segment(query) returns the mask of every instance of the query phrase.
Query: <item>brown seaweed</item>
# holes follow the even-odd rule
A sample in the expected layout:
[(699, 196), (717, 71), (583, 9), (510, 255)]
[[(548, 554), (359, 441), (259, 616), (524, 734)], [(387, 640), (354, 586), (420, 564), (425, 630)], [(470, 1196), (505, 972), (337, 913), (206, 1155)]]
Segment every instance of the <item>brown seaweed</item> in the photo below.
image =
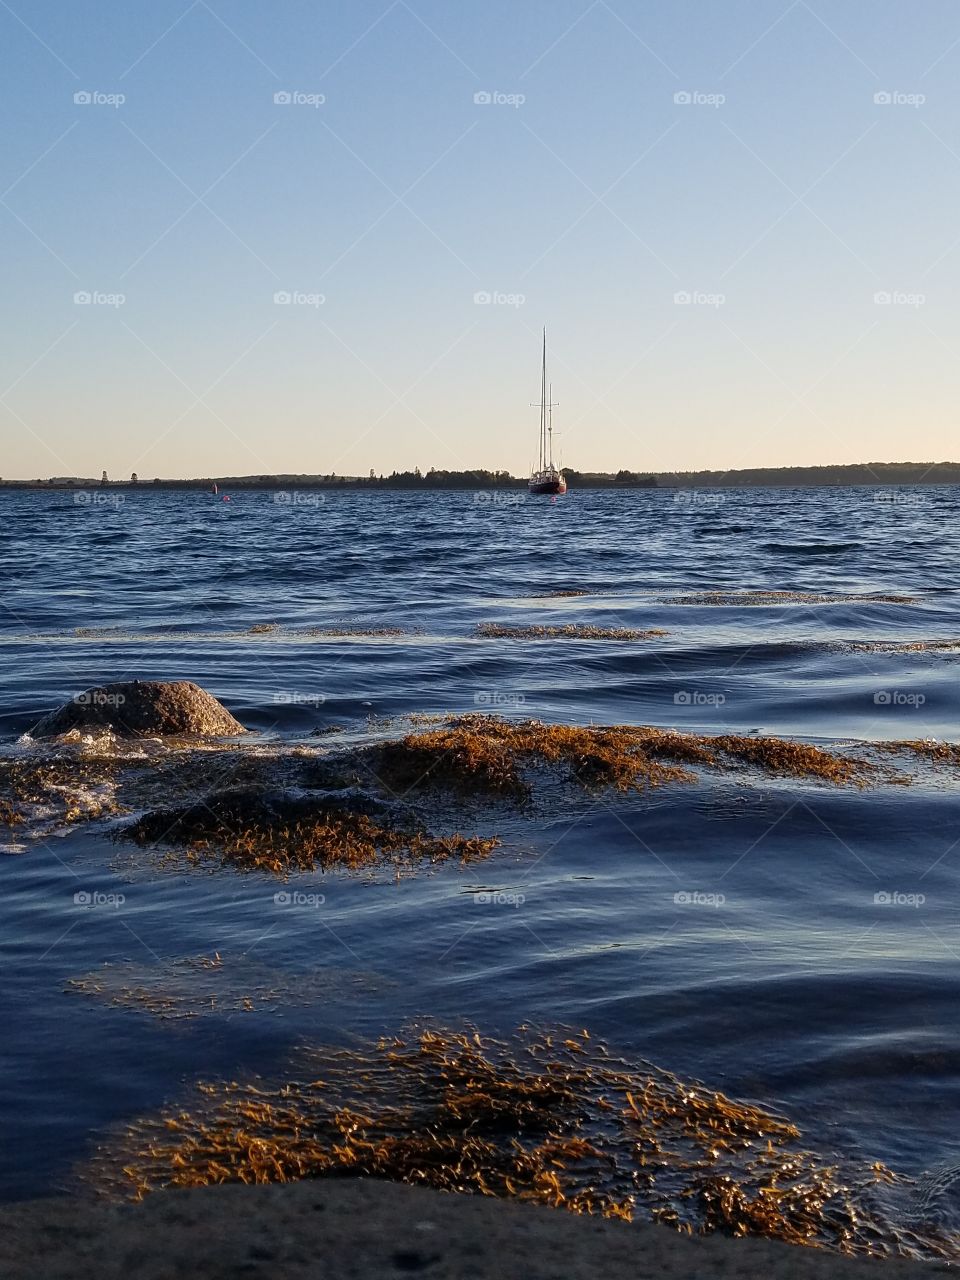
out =
[(370, 814), (319, 801), (290, 801), (284, 797), (239, 791), (226, 792), (177, 810), (152, 810), (117, 834), (145, 847), (160, 844), (182, 848), (191, 862), (227, 865), (241, 871), (266, 871), (285, 878), (289, 873), (339, 868), (357, 872), (388, 865), (398, 868), (420, 862), (435, 864), (455, 859), (465, 863), (486, 858), (499, 842), (496, 837), (433, 834), (418, 828), (399, 827)]
[(396, 793), (433, 785), (464, 794), (498, 793), (525, 798), (533, 789), (521, 766), (535, 763), (566, 766), (572, 779), (585, 788), (610, 787), (622, 791), (696, 780), (690, 765), (722, 770), (735, 763), (758, 768), (774, 775), (811, 778), (838, 784), (861, 781), (873, 771), (870, 763), (809, 744), (775, 738), (732, 735), (707, 736), (641, 726), (580, 726), (545, 724), (538, 721), (513, 722), (490, 716), (469, 716), (434, 730), (410, 735), (377, 748), (371, 758), (375, 775)]
[(640, 630), (622, 627), (606, 627), (582, 624), (540, 625), (514, 625), (495, 623), (479, 623), (474, 631), (478, 637), (488, 639), (558, 639), (626, 641), (653, 638), (667, 635), (667, 631), (657, 628)]
[[(888, 1249), (889, 1227), (878, 1218), (872, 1192), (899, 1177), (881, 1165), (841, 1168), (804, 1147), (799, 1129), (787, 1118), (644, 1063), (632, 1065), (615, 1058), (585, 1031), (520, 1029), (511, 1042), (496, 1041), (471, 1029), (417, 1028), (361, 1049), (303, 1048), (278, 1079), (201, 1082), (186, 1102), (132, 1123), (103, 1147), (84, 1174), (103, 1194), (138, 1199), (159, 1188), (203, 1186), (228, 1182), (267, 1183), (349, 1174), (550, 1205), (583, 1214), (623, 1218), (650, 1217), (685, 1232), (764, 1236), (849, 1253), (880, 1254)], [(959, 1257), (957, 1242), (932, 1228), (900, 1241), (901, 1251), (914, 1256)]]

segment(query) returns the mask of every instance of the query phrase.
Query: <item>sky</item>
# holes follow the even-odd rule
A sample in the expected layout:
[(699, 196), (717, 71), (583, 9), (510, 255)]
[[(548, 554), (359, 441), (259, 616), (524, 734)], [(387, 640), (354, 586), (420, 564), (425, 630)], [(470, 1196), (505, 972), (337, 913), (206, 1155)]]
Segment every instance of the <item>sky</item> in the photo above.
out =
[(0, 150), (3, 339), (0, 345), (0, 474), (5, 478), (300, 473), (489, 468), (524, 474), (536, 458), (541, 328), (546, 325), (560, 460), (576, 470), (671, 470), (960, 458), (956, 407), (960, 400), (960, 10), (954, 0), (658, 0), (351, 0), (140, 0), (0, 0), (0, 98), (6, 123)]

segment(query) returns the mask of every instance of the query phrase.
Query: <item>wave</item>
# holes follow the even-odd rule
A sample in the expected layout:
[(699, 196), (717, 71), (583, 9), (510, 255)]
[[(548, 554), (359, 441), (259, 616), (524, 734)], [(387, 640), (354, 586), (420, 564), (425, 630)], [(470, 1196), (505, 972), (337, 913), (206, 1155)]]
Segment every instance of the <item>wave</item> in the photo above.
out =
[(763, 544), (763, 550), (776, 554), (804, 556), (822, 556), (843, 554), (849, 551), (862, 549), (863, 544), (859, 542), (813, 543), (792, 543), (771, 542)]

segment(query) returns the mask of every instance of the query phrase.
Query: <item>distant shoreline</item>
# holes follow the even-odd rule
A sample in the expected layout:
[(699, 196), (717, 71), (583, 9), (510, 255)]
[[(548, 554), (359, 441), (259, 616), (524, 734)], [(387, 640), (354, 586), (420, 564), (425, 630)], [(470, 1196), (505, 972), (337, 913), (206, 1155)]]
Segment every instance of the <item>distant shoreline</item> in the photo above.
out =
[[(504, 472), (479, 471), (469, 472), (394, 473), (389, 476), (356, 477), (331, 475), (275, 475), (111, 480), (65, 477), (29, 480), (0, 480), (0, 491), (110, 491), (211, 490), (255, 491), (330, 490), (353, 492), (403, 491), (407, 492), (527, 490), (527, 479)], [(746, 470), (662, 473), (594, 473), (563, 469), (572, 489), (676, 489), (778, 487), (835, 487), (901, 485), (960, 485), (960, 462), (920, 463), (904, 462), (808, 467), (760, 468)]]

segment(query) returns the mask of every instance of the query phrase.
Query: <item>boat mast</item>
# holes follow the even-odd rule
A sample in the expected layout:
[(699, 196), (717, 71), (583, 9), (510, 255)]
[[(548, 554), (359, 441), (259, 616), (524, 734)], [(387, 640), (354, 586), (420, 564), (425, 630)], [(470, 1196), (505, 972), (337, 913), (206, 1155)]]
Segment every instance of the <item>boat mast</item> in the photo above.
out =
[(545, 469), (545, 452), (547, 428), (547, 397), (546, 374), (546, 339), (544, 326), (543, 336), (542, 380), (541, 391), (540, 451), (539, 468), (541, 472)]
[(549, 387), (548, 416), (548, 466), (551, 471), (555, 470), (553, 461), (552, 448), (552, 410), (553, 406), (552, 395), (552, 382)]

